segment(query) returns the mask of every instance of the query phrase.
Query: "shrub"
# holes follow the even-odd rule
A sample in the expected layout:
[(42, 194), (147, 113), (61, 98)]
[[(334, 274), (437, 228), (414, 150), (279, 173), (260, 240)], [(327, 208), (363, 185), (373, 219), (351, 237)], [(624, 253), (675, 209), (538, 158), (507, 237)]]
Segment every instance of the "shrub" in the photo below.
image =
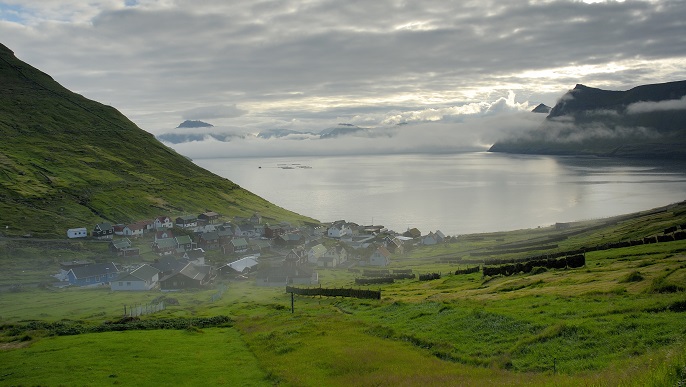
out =
[(639, 272), (637, 271), (633, 271), (619, 281), (621, 283), (635, 282), (639, 282), (645, 279), (643, 275)]
[(539, 274), (547, 272), (548, 270), (546, 267), (538, 266), (537, 267), (533, 267), (531, 270), (531, 274), (533, 275), (535, 274)]

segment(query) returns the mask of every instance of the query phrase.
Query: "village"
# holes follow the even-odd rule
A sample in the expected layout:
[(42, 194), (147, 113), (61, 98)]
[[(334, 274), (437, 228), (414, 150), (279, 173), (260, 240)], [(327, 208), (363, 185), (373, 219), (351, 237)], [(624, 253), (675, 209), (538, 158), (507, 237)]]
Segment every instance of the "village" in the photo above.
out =
[(154, 219), (125, 224), (97, 223), (90, 232), (84, 227), (68, 229), (67, 238), (87, 238), (108, 241), (110, 257), (98, 259), (98, 262), (80, 260), (60, 262), (60, 274), (54, 276), (61, 281), (59, 286), (110, 287), (112, 291), (142, 291), (151, 290), (174, 291), (212, 287), (219, 281), (232, 280), (254, 281), (257, 286), (319, 285), (318, 270), (338, 268), (357, 272), (362, 268), (384, 268), (414, 246), (444, 243), (450, 239), (439, 230), (423, 235), (414, 227), (401, 234), (379, 225), (363, 226), (342, 220), (326, 224), (297, 226), (283, 222), (276, 224), (265, 223), (257, 212), (249, 218), (235, 217), (228, 220), (217, 212), (207, 211), (197, 215), (184, 215), (173, 219), (168, 216), (159, 216)]

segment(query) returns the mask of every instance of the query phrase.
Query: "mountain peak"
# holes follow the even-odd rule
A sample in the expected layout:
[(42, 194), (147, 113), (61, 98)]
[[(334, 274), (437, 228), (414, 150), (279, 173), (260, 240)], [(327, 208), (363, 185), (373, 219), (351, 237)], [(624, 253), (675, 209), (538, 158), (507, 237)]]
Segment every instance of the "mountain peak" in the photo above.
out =
[(185, 120), (185, 121), (178, 125), (177, 128), (196, 128), (209, 127), (213, 127), (214, 125), (201, 121), (197, 120)]

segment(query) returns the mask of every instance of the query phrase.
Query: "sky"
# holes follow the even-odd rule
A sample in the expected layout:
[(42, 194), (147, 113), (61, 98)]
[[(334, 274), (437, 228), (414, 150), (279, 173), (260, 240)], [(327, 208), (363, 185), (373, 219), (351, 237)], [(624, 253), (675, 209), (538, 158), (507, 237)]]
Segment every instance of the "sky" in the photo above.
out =
[[(543, 0), (410, 1), (394, 0), (357, 1), (319, 0), (192, 0), (0, 0), (0, 42), (13, 50), (20, 59), (46, 72), (66, 87), (89, 98), (116, 107), (140, 127), (154, 134), (189, 132), (216, 135), (203, 140), (171, 145), (191, 157), (433, 151), (446, 152), (467, 149), (485, 149), (502, 135), (540, 125), (544, 116), (528, 112), (540, 102), (550, 106), (577, 84), (622, 91), (643, 84), (686, 80), (686, 3), (682, 0), (637, 0), (615, 1)], [(259, 139), (255, 134), (272, 128), (315, 133), (345, 123), (369, 129), (334, 141), (300, 135), (277, 139)], [(185, 119), (211, 122), (213, 129), (174, 129)]]

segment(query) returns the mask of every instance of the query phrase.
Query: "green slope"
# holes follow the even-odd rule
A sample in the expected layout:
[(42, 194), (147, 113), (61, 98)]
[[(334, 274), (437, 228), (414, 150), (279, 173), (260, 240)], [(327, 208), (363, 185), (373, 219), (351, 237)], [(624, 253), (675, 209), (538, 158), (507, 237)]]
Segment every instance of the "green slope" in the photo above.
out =
[(20, 235), (28, 233), (47, 236), (62, 235), (71, 227), (89, 227), (102, 220), (116, 223), (134, 221), (156, 216), (198, 212), (210, 209), (226, 216), (249, 215), (257, 211), (268, 221), (281, 220), (300, 222), (313, 220), (275, 206), (227, 180), (198, 167), (189, 160), (159, 142), (150, 134), (142, 130), (114, 108), (87, 99), (64, 88), (46, 74), (17, 59), (11, 50), (0, 44), (0, 193), (0, 227), (5, 235)]

